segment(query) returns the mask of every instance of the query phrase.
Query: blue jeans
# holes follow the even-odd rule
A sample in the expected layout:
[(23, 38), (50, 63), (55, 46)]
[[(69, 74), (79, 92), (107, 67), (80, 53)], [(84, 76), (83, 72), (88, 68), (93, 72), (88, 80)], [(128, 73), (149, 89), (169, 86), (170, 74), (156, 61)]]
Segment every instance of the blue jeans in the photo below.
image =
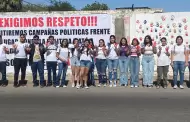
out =
[(43, 61), (39, 61), (37, 62), (33, 62), (31, 65), (33, 80), (33, 84), (35, 85), (39, 85), (39, 82), (37, 80), (37, 72), (39, 72), (40, 81), (40, 85), (45, 85), (44, 74), (44, 65)]
[(62, 85), (66, 85), (66, 75), (68, 67), (67, 63), (63, 62), (59, 63), (58, 64), (58, 74), (56, 80), (57, 80), (55, 85), (59, 86), (60, 84), (60, 78), (62, 74), (61, 86)]
[(139, 72), (140, 64), (139, 57), (131, 57), (130, 60), (130, 65), (131, 79), (131, 85), (133, 85), (138, 86), (139, 84)]
[(6, 61), (2, 61), (4, 62), (0, 62), (0, 71), (2, 74), (2, 79), (0, 79), (0, 84), (7, 85), (8, 85), (8, 81), (6, 77)]
[(155, 61), (154, 60), (154, 56), (144, 55), (143, 54), (142, 62), (143, 76), (143, 85), (146, 85), (144, 86), (148, 85), (151, 86), (149, 85), (153, 85), (153, 81), (154, 69), (154, 65)]
[(94, 67), (95, 69), (94, 62), (94, 58), (92, 58), (92, 60), (89, 70), (88, 77), (88, 81), (90, 85), (95, 85), (94, 74)]
[(53, 83), (56, 84), (56, 72), (57, 66), (57, 62), (47, 62), (47, 66), (48, 76), (48, 85), (52, 85), (52, 79), (51, 74), (53, 71)]
[(96, 59), (96, 66), (98, 75), (99, 83), (102, 84), (106, 84), (107, 82), (106, 67), (107, 69), (107, 60), (105, 59)]
[(174, 61), (173, 64), (173, 77), (174, 81), (173, 81), (175, 86), (176, 84), (177, 86), (177, 82), (178, 72), (179, 70), (180, 80), (180, 85), (183, 85), (184, 79), (185, 64), (185, 62), (183, 61)]
[(121, 56), (120, 58), (119, 56), (119, 62), (120, 76), (120, 85), (127, 85), (128, 83), (128, 70), (129, 66), (130, 58), (125, 56)]
[(118, 59), (109, 59), (107, 60), (108, 64), (109, 76), (109, 80), (112, 81), (116, 81), (117, 79), (117, 73), (118, 63)]

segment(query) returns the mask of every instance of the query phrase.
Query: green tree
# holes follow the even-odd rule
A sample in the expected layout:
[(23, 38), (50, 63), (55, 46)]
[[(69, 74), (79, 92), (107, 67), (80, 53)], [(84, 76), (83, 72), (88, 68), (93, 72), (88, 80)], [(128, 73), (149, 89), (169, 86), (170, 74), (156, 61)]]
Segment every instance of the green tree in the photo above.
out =
[(22, 0), (0, 0), (0, 12), (17, 12), (22, 10)]
[(48, 7), (46, 5), (38, 4), (23, 4), (22, 7), (23, 5), (22, 10), (23, 12), (32, 11), (48, 11)]
[(47, 8), (49, 8), (49, 11), (75, 11), (76, 10), (74, 6), (72, 6), (72, 4), (66, 1), (56, 0), (50, 0), (51, 5)]
[(87, 4), (84, 8), (81, 9), (87, 11), (100, 10), (109, 10), (109, 8), (107, 4), (97, 2), (96, 0), (95, 2), (91, 4)]

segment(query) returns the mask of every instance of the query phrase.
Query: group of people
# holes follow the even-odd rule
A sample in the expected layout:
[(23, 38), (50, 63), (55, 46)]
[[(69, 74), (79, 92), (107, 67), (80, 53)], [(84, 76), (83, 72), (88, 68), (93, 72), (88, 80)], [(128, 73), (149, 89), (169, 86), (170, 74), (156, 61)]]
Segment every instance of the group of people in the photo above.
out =
[[(79, 43), (79, 40), (75, 38), (72, 44), (69, 44), (67, 39), (63, 39), (59, 46), (55, 44), (54, 36), (49, 36), (47, 43), (44, 45), (40, 43), (38, 35), (34, 35), (32, 44), (25, 43), (26, 38), (24, 34), (20, 34), (20, 41), (13, 44), (14, 54), (14, 87), (24, 86), (27, 84), (27, 80), (25, 80), (27, 63), (27, 55), (29, 55), (29, 63), (31, 67), (33, 79), (33, 86), (35, 87), (39, 86), (44, 87), (48, 87), (53, 86), (57, 88), (62, 87), (67, 87), (66, 77), (68, 66), (70, 62), (72, 75), (71, 77), (72, 87), (80, 88), (84, 88), (88, 89), (90, 84), (95, 86), (94, 74), (94, 70), (96, 66), (99, 82), (98, 87), (103, 86), (115, 87), (118, 85), (123, 86), (127, 86), (130, 78), (130, 87), (135, 88), (139, 87), (139, 77), (140, 65), (142, 63), (143, 79), (143, 86), (149, 88), (153, 87), (153, 80), (155, 61), (155, 56), (157, 56), (157, 88), (160, 88), (161, 84), (161, 80), (163, 80), (163, 88), (167, 88), (167, 77), (170, 64), (173, 69), (173, 87), (174, 89), (178, 88), (177, 83), (178, 71), (180, 76), (180, 83), (179, 87), (183, 90), (184, 73), (186, 66), (189, 66), (189, 48), (183, 44), (183, 39), (180, 35), (176, 39), (176, 44), (173, 46), (168, 45), (165, 37), (161, 38), (161, 44), (157, 45), (153, 42), (150, 36), (148, 34), (144, 39), (144, 41), (141, 45), (136, 37), (133, 39), (131, 44), (129, 44), (126, 38), (122, 38), (118, 44), (114, 35), (110, 35), (110, 41), (107, 45), (104, 40), (100, 38), (98, 45), (94, 45), (93, 40), (86, 39), (81, 43)], [(2, 78), (0, 82), (1, 86), (8, 86), (8, 81), (6, 77), (6, 55), (9, 54), (9, 50), (6, 44), (0, 42), (0, 71), (2, 75)], [(47, 82), (44, 78), (44, 61), (46, 60), (47, 71), (48, 75)], [(18, 80), (19, 72), (21, 69), (21, 80)], [(37, 72), (39, 72), (39, 81), (37, 78)], [(140, 56), (142, 56), (142, 62), (140, 63)], [(56, 72), (58, 65), (58, 73)], [(118, 73), (119, 75), (119, 82), (118, 79)], [(108, 70), (108, 76), (107, 73), (107, 68)], [(131, 74), (129, 78), (129, 73)]]

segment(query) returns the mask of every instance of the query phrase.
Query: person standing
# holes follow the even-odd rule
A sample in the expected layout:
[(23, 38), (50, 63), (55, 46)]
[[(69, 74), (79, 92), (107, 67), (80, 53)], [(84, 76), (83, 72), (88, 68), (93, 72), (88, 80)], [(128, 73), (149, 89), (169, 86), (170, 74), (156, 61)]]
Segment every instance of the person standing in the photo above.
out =
[(154, 62), (155, 64), (154, 58), (154, 54), (158, 53), (157, 52), (156, 45), (154, 45), (150, 36), (148, 35), (146, 36), (145, 37), (144, 42), (141, 47), (141, 53), (143, 54), (142, 61), (143, 77), (143, 85), (149, 87), (149, 88), (153, 87), (153, 83), (154, 67)]
[(158, 46), (158, 50), (157, 57), (158, 55), (157, 62), (157, 89), (161, 88), (160, 87), (160, 83), (163, 75), (163, 85), (165, 86), (163, 86), (165, 90), (167, 87), (167, 77), (169, 69), (170, 60), (169, 56), (170, 58), (169, 46), (167, 44), (167, 40), (164, 36), (162, 39), (161, 37), (161, 44), (162, 45)]
[(98, 87), (101, 87), (99, 86), (104, 85), (105, 88), (107, 84), (107, 77), (106, 73), (107, 63), (106, 56), (107, 58), (107, 51), (105, 43), (106, 42), (102, 39), (100, 39), (99, 41), (99, 45), (100, 46), (96, 47), (95, 48), (96, 62), (95, 63), (97, 70), (99, 82)]
[(130, 61), (130, 65), (131, 69), (130, 67), (131, 73), (131, 88), (135, 88), (133, 87), (137, 88), (139, 85), (139, 74), (140, 64), (140, 60), (139, 58), (141, 54), (140, 49), (139, 42), (137, 38), (134, 38), (132, 41), (131, 48)]
[(85, 39), (84, 44), (80, 49), (80, 55), (81, 53), (80, 60), (80, 84), (82, 88), (83, 86), (83, 80), (84, 82), (84, 86), (87, 90), (89, 88), (87, 84), (89, 70), (91, 65), (92, 59), (91, 57), (92, 51), (89, 47), (90, 41), (89, 43), (89, 39)]
[[(63, 39), (63, 42), (62, 40), (61, 45), (57, 50), (58, 66), (58, 74), (56, 80), (56, 88), (62, 87), (66, 88), (67, 87), (66, 84), (66, 75), (68, 67), (69, 56), (68, 41), (67, 39)], [(61, 85), (60, 82), (60, 77), (62, 76)]]
[[(54, 36), (49, 36), (47, 45), (46, 46), (46, 53), (47, 51), (46, 56), (46, 63), (48, 75), (48, 80), (47, 87), (49, 87), (53, 85), (55, 88), (56, 86), (56, 75), (57, 63), (57, 59), (56, 55), (57, 51), (57, 46), (55, 44)], [(51, 74), (53, 71), (53, 82), (52, 79)]]
[(7, 45), (3, 43), (3, 40), (1, 34), (0, 36), (0, 71), (1, 75), (0, 86), (6, 87), (8, 85), (8, 81), (6, 77), (6, 63), (7, 57), (6, 59), (6, 54), (9, 54), (9, 49)]
[[(30, 50), (31, 49), (29, 53), (29, 63), (31, 67), (33, 79), (33, 87), (36, 87), (40, 85), (42, 89), (45, 85), (44, 74), (44, 55), (46, 50), (45, 49), (44, 45), (40, 43), (39, 37), (40, 36), (36, 35), (34, 36), (33, 37), (33, 43), (29, 45)], [(39, 84), (39, 81), (37, 79), (37, 72), (39, 72), (40, 82)]]
[[(14, 86), (15, 88), (21, 86), (26, 86), (27, 82), (27, 80), (25, 80), (26, 73), (27, 61), (27, 51), (28, 53), (31, 49), (30, 50), (29, 45), (30, 44), (26, 43), (25, 44), (26, 36), (23, 34), (20, 35), (20, 40), (19, 42), (15, 42), (15, 44), (13, 44), (14, 54), (15, 52), (14, 59)], [(18, 83), (18, 79), (20, 68), (21, 70), (21, 79)]]
[(120, 85), (123, 86), (127, 86), (128, 84), (128, 73), (129, 67), (130, 57), (129, 59), (130, 51), (130, 46), (129, 46), (126, 38), (122, 38), (120, 42), (119, 49), (118, 47), (119, 61), (120, 77)]
[[(92, 61), (91, 64), (88, 75), (88, 84), (91, 85), (95, 87), (96, 85), (95, 86), (94, 72), (95, 64), (95, 60), (94, 53), (92, 53), (91, 56)], [(94, 52), (95, 47), (94, 44), (93, 40), (92, 39), (88, 40), (90, 41), (89, 48)]]
[[(80, 70), (80, 63), (79, 48), (79, 42), (77, 38), (76, 38), (74, 39), (73, 40), (73, 44), (71, 44), (69, 45), (70, 53), (71, 68), (72, 76), (71, 75), (72, 87), (74, 88), (76, 85), (76, 88), (80, 88), (80, 82), (79, 78)], [(74, 83), (77, 82), (76, 84)]]
[(117, 85), (117, 76), (118, 60), (118, 50), (117, 50), (119, 46), (118, 45), (116, 42), (116, 37), (113, 35), (111, 35), (110, 38), (110, 44), (109, 42), (108, 46), (107, 50), (108, 48), (107, 54), (108, 52), (107, 60), (109, 73), (109, 77), (110, 87), (114, 87), (112, 86), (116, 87)]
[(188, 66), (188, 59), (189, 55), (188, 52), (188, 48), (187, 50), (184, 44), (183, 45), (183, 40), (182, 36), (177, 36), (176, 41), (176, 45), (174, 45), (172, 50), (171, 51), (171, 65), (173, 68), (173, 79), (174, 87), (172, 88), (177, 89), (178, 85), (177, 87), (177, 82), (178, 72), (179, 70), (180, 80), (180, 89), (184, 89), (183, 83), (184, 81), (184, 77), (185, 67)]

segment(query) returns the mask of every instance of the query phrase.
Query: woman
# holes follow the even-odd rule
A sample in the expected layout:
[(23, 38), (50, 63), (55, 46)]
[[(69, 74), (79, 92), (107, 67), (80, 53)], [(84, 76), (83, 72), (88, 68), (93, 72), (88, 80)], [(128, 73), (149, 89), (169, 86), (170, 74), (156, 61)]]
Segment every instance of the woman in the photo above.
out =
[[(79, 77), (80, 68), (80, 64), (79, 49), (79, 41), (76, 37), (74, 40), (73, 38), (73, 44), (72, 44), (69, 46), (70, 50), (70, 55), (71, 67), (72, 75), (71, 79), (72, 83), (72, 87), (73, 87), (77, 86), (75, 87), (80, 88)], [(75, 83), (75, 82), (77, 82), (76, 86)]]
[(122, 38), (120, 42), (119, 49), (118, 47), (119, 61), (120, 77), (120, 85), (123, 86), (127, 86), (128, 84), (128, 71), (130, 59), (129, 57), (130, 53), (130, 47), (127, 42), (127, 39), (126, 38)]
[(163, 86), (165, 90), (167, 87), (167, 77), (169, 69), (170, 59), (169, 46), (167, 46), (167, 40), (164, 36), (162, 39), (161, 37), (161, 44), (158, 48), (159, 52), (158, 50), (157, 57), (158, 55), (157, 62), (157, 89), (161, 88), (160, 87), (160, 83), (163, 75), (163, 85), (165, 86)]
[(98, 48), (97, 46), (95, 50), (96, 54), (96, 64), (95, 62), (96, 66), (98, 75), (99, 83), (98, 87), (101, 87), (99, 86), (104, 85), (105, 88), (107, 84), (107, 77), (106, 73), (107, 63), (106, 57), (107, 55), (107, 51), (104, 40), (102, 39), (100, 39), (99, 41), (99, 45)]
[(89, 87), (87, 85), (88, 75), (92, 60), (91, 56), (92, 52), (92, 51), (89, 47), (89, 43), (90, 43), (88, 39), (85, 39), (84, 44), (80, 49), (81, 56), (80, 57), (80, 84), (82, 88), (83, 86), (83, 80), (84, 82), (84, 86), (87, 90)]
[(48, 42), (46, 46), (48, 47), (46, 47), (47, 53), (46, 52), (47, 57), (46, 55), (46, 60), (48, 75), (48, 82), (47, 87), (48, 87), (52, 86), (52, 79), (51, 75), (53, 71), (53, 85), (55, 88), (56, 86), (56, 77), (57, 61), (56, 53), (57, 51), (57, 46), (55, 44), (54, 36), (49, 36)]
[[(62, 87), (66, 88), (67, 87), (66, 84), (66, 75), (68, 67), (69, 56), (68, 41), (69, 40), (65, 39), (61, 42), (61, 46), (57, 49), (57, 53), (56, 55), (58, 59), (58, 74), (56, 80), (56, 86), (57, 88)], [(62, 76), (61, 85), (60, 82), (60, 77)]]
[(141, 54), (140, 49), (139, 42), (137, 38), (134, 38), (132, 41), (131, 48), (130, 61), (130, 65), (131, 69), (130, 67), (131, 73), (131, 88), (135, 87), (136, 88), (138, 87), (139, 83), (139, 76), (140, 62), (139, 58)]
[(189, 57), (188, 51), (185, 46), (184, 44), (183, 46), (183, 40), (182, 36), (178, 36), (176, 39), (176, 46), (175, 44), (171, 52), (171, 65), (173, 68), (173, 77), (174, 87), (172, 88), (177, 89), (177, 81), (178, 71), (179, 69), (180, 81), (180, 86), (178, 86), (182, 89), (184, 89), (183, 84), (184, 80), (184, 76), (185, 66), (188, 66), (188, 55)]
[[(92, 60), (91, 65), (89, 70), (88, 79), (89, 85), (96, 86), (95, 84), (94, 75), (94, 52), (91, 56)], [(90, 41), (89, 48), (94, 51), (95, 45), (94, 47), (94, 43), (92, 39), (88, 40)]]
[(153, 45), (151, 37), (148, 34), (146, 37), (145, 35), (144, 43), (142, 44), (141, 51), (142, 55), (143, 53), (142, 61), (143, 77), (143, 85), (149, 87), (149, 88), (153, 87), (153, 83), (154, 67), (154, 62), (155, 64), (154, 58), (154, 54), (158, 53), (157, 52), (156, 45)]
[(117, 76), (118, 60), (118, 44), (116, 42), (116, 37), (113, 35), (111, 35), (110, 38), (110, 43), (108, 45), (108, 52), (107, 50), (108, 55), (107, 60), (108, 64), (109, 76), (110, 87), (114, 87), (112, 86), (116, 87), (117, 85)]
[[(26, 74), (27, 60), (27, 54), (31, 49), (30, 47), (29, 49), (29, 44), (27, 43), (25, 43), (26, 38), (27, 37), (23, 34), (20, 35), (20, 40), (19, 42), (15, 42), (15, 44), (13, 44), (14, 54), (15, 52), (14, 59), (14, 86), (15, 88), (20, 86), (23, 85), (21, 86), (26, 86), (27, 82), (25, 79)], [(18, 83), (18, 79), (20, 68), (21, 70), (21, 79)]]

